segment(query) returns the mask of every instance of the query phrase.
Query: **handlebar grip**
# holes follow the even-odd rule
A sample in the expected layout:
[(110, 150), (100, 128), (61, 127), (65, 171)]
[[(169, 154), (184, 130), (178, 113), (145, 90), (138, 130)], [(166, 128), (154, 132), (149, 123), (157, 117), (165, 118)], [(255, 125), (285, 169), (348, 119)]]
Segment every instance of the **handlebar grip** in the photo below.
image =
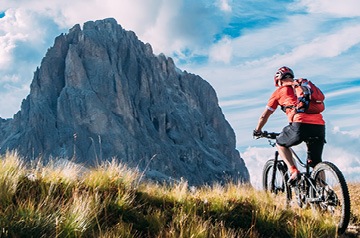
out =
[(281, 133), (270, 132), (264, 131), (261, 136), (262, 137), (264, 137), (270, 139), (276, 139), (276, 137)]

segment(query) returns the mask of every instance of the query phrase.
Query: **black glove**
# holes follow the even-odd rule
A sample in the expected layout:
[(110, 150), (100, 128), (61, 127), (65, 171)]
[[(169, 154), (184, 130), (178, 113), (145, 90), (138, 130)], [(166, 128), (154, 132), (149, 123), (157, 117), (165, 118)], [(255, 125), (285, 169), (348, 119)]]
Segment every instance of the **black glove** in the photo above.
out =
[(259, 137), (262, 135), (262, 131), (261, 130), (259, 131), (255, 129), (253, 132), (253, 136), (258, 138)]

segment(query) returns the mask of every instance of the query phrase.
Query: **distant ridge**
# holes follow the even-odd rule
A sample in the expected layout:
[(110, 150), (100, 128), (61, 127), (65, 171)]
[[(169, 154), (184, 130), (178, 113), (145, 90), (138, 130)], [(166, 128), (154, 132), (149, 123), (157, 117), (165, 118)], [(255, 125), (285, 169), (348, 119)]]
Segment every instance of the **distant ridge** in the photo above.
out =
[(172, 59), (163, 55), (155, 56), (150, 45), (142, 43), (133, 32), (124, 30), (113, 18), (86, 22), (81, 30), (80, 25), (75, 25), (68, 33), (58, 36), (35, 72), (28, 97), (22, 102), (21, 110), (12, 119), (0, 120), (0, 153), (16, 149), (21, 155), (30, 160), (39, 157), (46, 159), (50, 157), (70, 159), (90, 166), (98, 161), (115, 157), (127, 164), (145, 171), (147, 177), (159, 181), (178, 180), (182, 178), (194, 185), (217, 182), (238, 181), (249, 182), (248, 170), (235, 147), (235, 133), (225, 118), (218, 104), (217, 96), (212, 86), (200, 77), (177, 69)]

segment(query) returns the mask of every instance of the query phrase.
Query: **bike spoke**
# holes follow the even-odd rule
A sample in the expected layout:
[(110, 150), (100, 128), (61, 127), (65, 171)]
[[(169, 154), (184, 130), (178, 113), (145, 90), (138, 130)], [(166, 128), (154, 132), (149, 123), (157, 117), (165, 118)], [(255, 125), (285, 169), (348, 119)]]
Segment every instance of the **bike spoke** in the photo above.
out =
[(332, 163), (326, 162), (327, 163), (322, 163), (314, 169), (312, 176), (314, 180), (316, 189), (312, 191), (312, 203), (313, 207), (317, 207), (322, 212), (329, 213), (331, 218), (338, 227), (341, 232), (344, 232), (348, 224), (349, 220), (350, 207), (350, 203), (348, 191), (346, 183), (341, 173)]
[(286, 185), (287, 178), (287, 174), (285, 170), (281, 167), (276, 166), (275, 175), (273, 174), (274, 170), (274, 160), (270, 160), (265, 164), (263, 172), (263, 186), (265, 190), (277, 195), (278, 196), (284, 197), (287, 202), (286, 203), (291, 199), (291, 192), (287, 184)]

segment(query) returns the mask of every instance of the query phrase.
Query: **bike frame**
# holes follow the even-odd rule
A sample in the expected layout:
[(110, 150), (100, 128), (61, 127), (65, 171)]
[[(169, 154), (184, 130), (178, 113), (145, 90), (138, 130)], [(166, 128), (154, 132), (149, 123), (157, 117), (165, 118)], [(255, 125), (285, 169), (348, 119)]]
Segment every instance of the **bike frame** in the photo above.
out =
[[(301, 179), (299, 184), (301, 184), (301, 189), (305, 192), (306, 198), (304, 202), (307, 203), (314, 203), (318, 202), (322, 199), (320, 198), (309, 198), (309, 189), (310, 187), (315, 190), (316, 190), (315, 181), (311, 178), (310, 173), (311, 175), (310, 167), (308, 162), (304, 163), (299, 156), (295, 153), (294, 149), (290, 147), (290, 150), (292, 154), (294, 160), (295, 160), (299, 163), (301, 167), (305, 168), (305, 172), (301, 172)], [(277, 150), (275, 151), (274, 160), (274, 165), (272, 170), (271, 179), (270, 190), (271, 192), (275, 192), (275, 185), (276, 169), (279, 167), (283, 167), (285, 163), (283, 160), (279, 160), (279, 151)], [(275, 139), (270, 137), (269, 142), (269, 143), (273, 148), (277, 144), (270, 139)], [(285, 168), (287, 168), (286, 165)]]
[[(297, 202), (300, 207), (311, 205), (324, 211), (327, 210), (331, 213), (340, 208), (336, 214), (338, 221), (337, 225), (339, 234), (344, 233), (349, 223), (350, 217), (350, 199), (348, 190), (344, 176), (338, 168), (331, 162), (324, 161), (315, 166), (313, 171), (308, 160), (304, 163), (291, 147), (290, 148), (293, 160), (300, 166), (306, 169), (304, 172), (300, 172), (300, 177), (294, 186), (287, 183), (289, 176), (289, 172), (286, 164), (279, 156), (278, 150), (275, 150), (274, 158), (267, 161), (263, 170), (263, 185), (266, 190), (276, 194), (279, 192), (285, 192), (288, 205), (292, 200), (292, 191), (295, 193)], [(332, 184), (327, 185), (326, 171), (330, 171), (336, 180), (339, 185), (340, 190), (336, 192), (332, 189)], [(268, 138), (271, 146), (275, 148), (276, 144), (274, 141), (279, 134), (273, 132), (269, 133), (265, 131), (258, 136), (258, 138)], [(277, 180), (277, 176), (280, 176), (281, 181)], [(317, 140), (317, 138), (310, 138), (310, 140)], [(341, 195), (340, 201), (337, 194)], [(307, 141), (306, 143), (311, 143), (311, 141)]]
[[(305, 183), (301, 183), (303, 191), (304, 189), (307, 196), (308, 195), (310, 187), (315, 190), (316, 190), (315, 181), (311, 178), (311, 174), (310, 167), (307, 161), (305, 164), (292, 148), (290, 148), (294, 160), (295, 160), (299, 163), (301, 167), (305, 168), (305, 172), (301, 172), (301, 181), (305, 181)], [(279, 154), (278, 150), (276, 150), (274, 156), (274, 164), (272, 172), (270, 190), (272, 192), (274, 192), (275, 188), (275, 184), (276, 170), (279, 166), (284, 166), (281, 164), (286, 163), (282, 160), (279, 160)], [(320, 198), (312, 198), (306, 197), (306, 201), (304, 202), (311, 203), (315, 203), (320, 201)], [(269, 140), (270, 145), (275, 148), (276, 143)]]

